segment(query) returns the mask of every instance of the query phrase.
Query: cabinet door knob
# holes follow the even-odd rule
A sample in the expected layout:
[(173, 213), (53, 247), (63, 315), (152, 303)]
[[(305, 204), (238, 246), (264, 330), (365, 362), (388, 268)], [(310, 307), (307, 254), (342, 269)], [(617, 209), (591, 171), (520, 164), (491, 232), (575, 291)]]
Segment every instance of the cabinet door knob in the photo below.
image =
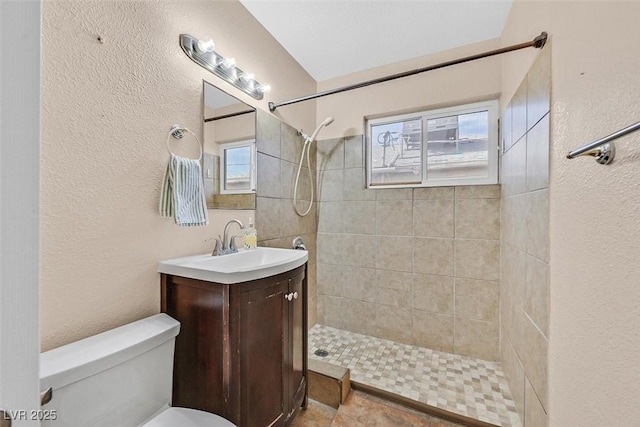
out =
[(288, 300), (288, 301), (292, 301), (292, 300), (294, 297), (293, 293), (288, 293), (284, 295), (284, 298)]
[(298, 293), (296, 292), (293, 293), (293, 298), (296, 299), (298, 298)]

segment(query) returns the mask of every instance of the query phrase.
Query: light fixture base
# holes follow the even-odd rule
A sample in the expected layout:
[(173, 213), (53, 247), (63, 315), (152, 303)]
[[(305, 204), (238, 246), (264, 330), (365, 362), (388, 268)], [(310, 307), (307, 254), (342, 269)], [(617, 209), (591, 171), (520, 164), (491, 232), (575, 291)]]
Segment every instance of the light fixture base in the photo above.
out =
[(245, 74), (242, 70), (235, 66), (225, 67), (223, 64), (227, 59), (223, 57), (214, 51), (201, 53), (195, 50), (199, 40), (187, 34), (180, 34), (180, 46), (188, 57), (196, 63), (255, 99), (260, 100), (264, 99), (264, 93), (259, 88), (263, 85), (252, 79), (242, 79), (239, 77)]

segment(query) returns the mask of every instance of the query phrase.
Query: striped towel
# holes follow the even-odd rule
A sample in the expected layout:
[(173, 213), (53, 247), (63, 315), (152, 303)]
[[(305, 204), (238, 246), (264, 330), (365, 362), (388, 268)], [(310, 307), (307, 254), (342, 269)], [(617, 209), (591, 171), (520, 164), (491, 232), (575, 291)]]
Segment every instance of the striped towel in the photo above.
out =
[(199, 160), (189, 159), (171, 155), (164, 174), (159, 207), (160, 215), (166, 218), (174, 217), (175, 224), (181, 226), (196, 226), (208, 224), (208, 218), (202, 173)]

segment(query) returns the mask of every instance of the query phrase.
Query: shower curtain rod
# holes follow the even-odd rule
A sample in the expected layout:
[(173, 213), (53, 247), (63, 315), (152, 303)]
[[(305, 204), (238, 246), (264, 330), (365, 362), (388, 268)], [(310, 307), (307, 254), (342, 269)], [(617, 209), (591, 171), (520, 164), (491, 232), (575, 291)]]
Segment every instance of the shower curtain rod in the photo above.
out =
[(430, 66), (425, 67), (403, 72), (375, 79), (314, 94), (277, 103), (270, 102), (268, 103), (270, 111), (274, 111), (279, 107), (326, 96), (348, 91), (413, 75), (471, 61), (501, 54), (530, 47), (539, 49), (545, 46), (548, 36), (547, 32), (543, 32), (531, 41), (505, 47), (462, 58), (444, 62)]

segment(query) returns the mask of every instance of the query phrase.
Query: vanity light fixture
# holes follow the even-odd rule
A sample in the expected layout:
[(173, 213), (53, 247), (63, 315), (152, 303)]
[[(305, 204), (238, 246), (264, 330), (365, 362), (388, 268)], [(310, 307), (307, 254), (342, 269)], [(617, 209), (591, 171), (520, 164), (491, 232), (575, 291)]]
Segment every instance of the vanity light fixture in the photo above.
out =
[(226, 58), (214, 51), (215, 45), (213, 40), (205, 41), (199, 40), (187, 34), (180, 34), (180, 45), (187, 56), (199, 65), (256, 99), (261, 100), (267, 92), (271, 89), (270, 85), (265, 83), (261, 84), (256, 81), (253, 74), (244, 72), (236, 66), (236, 62), (234, 58)]

